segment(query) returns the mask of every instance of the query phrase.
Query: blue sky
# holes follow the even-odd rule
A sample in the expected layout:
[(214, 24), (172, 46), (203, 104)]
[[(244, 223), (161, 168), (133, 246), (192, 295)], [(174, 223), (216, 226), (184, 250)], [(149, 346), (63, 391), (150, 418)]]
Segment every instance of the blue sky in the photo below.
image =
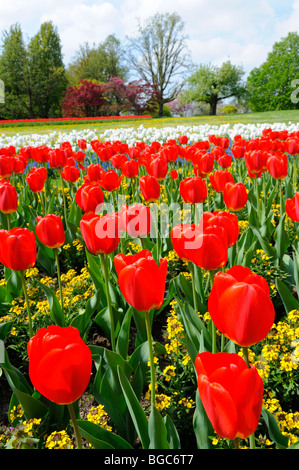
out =
[(0, 0), (0, 33), (8, 29), (13, 24), (19, 22), (26, 39), (30, 39), (38, 30), (41, 23), (50, 19), (58, 27), (66, 66), (74, 55), (80, 44), (87, 42), (91, 44), (102, 42), (109, 34), (113, 34), (121, 40), (128, 36), (135, 36), (137, 32), (138, 18), (141, 22), (158, 12), (177, 12), (185, 22), (185, 32), (188, 37), (187, 42), (194, 64), (207, 63), (219, 65), (229, 59), (234, 65), (242, 65), (247, 72), (264, 62), (274, 43), (292, 31), (299, 31), (299, 0), (253, 0), (249, 1), (231, 0), (120, 0), (15, 0), (11, 2)]

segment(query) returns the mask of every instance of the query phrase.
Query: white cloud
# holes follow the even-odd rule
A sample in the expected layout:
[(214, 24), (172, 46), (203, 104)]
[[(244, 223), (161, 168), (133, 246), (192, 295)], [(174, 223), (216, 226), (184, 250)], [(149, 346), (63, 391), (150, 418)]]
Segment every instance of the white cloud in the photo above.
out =
[(109, 34), (114, 34), (122, 41), (126, 36), (135, 36), (137, 32), (137, 17), (142, 21), (158, 12), (165, 13), (177, 12), (182, 18), (185, 24), (185, 33), (189, 36), (188, 45), (192, 54), (193, 61), (198, 64), (202, 62), (219, 64), (228, 59), (233, 63), (242, 65), (247, 70), (259, 65), (265, 60), (273, 45), (290, 31), (298, 31), (299, 17), (299, 0), (253, 0), (249, 1), (237, 0), (121, 0), (33, 0), (15, 0), (11, 2), (0, 0), (0, 31), (9, 28), (11, 24), (20, 23), (25, 36), (32, 37), (38, 30), (42, 21), (51, 20), (57, 26), (63, 47), (64, 60), (66, 64), (71, 60), (79, 46), (85, 42), (94, 43), (102, 42)]
[(100, 2), (89, 4), (77, 1), (72, 3), (72, 5), (65, 5), (64, 2), (56, 9), (41, 16), (41, 22), (51, 20), (57, 26), (63, 47), (63, 52), (67, 62), (73, 57), (80, 44), (87, 42), (91, 44), (104, 41), (109, 34), (116, 34), (120, 26), (118, 12), (111, 2)]

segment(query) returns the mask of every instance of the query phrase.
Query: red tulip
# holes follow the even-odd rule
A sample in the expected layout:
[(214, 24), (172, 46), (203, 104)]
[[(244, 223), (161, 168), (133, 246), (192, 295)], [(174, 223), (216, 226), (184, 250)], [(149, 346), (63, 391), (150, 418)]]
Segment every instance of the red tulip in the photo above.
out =
[(209, 179), (212, 186), (215, 191), (219, 193), (219, 192), (223, 193), (226, 183), (231, 182), (229, 183), (234, 183), (234, 178), (232, 174), (227, 170), (217, 170), (215, 171), (209, 175)]
[(67, 157), (67, 159), (71, 157), (73, 157), (74, 153), (72, 146), (70, 142), (66, 141), (67, 142), (62, 142), (60, 146), (60, 150), (64, 151)]
[(158, 181), (157, 181), (155, 177), (149, 175), (145, 175), (140, 177), (139, 182), (139, 186), (143, 197), (144, 197), (145, 201), (150, 202), (154, 201), (158, 199), (160, 195), (160, 185)]
[(88, 385), (90, 379), (92, 366), (92, 356), (90, 350), (80, 336), (79, 332), (76, 328), (69, 326), (64, 328), (56, 325), (52, 325), (47, 328), (41, 328), (28, 342), (27, 347), (29, 362), (29, 374), (31, 382), (38, 392), (48, 399), (57, 404), (71, 404), (81, 397)]
[(266, 280), (261, 276), (251, 272), (249, 268), (237, 265), (232, 267), (225, 273), (220, 272), (216, 273), (208, 301), (208, 307), (210, 315), (215, 325), (223, 335), (229, 338), (234, 342), (243, 347), (247, 347), (262, 341), (266, 336), (273, 325), (275, 314), (274, 308), (270, 296), (269, 288)]
[(52, 249), (57, 248), (63, 245), (65, 241), (65, 235), (62, 220), (58, 215), (52, 214), (47, 214), (45, 217), (37, 216), (36, 234), (39, 239), (43, 244)]
[(120, 169), (123, 164), (124, 163), (128, 160), (127, 156), (124, 154), (116, 154), (111, 157), (111, 162), (113, 166), (117, 169)]
[(234, 184), (232, 183), (226, 183), (223, 193), (223, 199), (225, 204), (228, 209), (234, 212), (242, 209), (246, 205), (248, 198), (246, 187), (240, 182)]
[(44, 189), (44, 185), (47, 178), (47, 169), (44, 167), (33, 167), (27, 175), (26, 180), (31, 191), (35, 193), (40, 192)]
[(244, 156), (245, 150), (243, 146), (242, 145), (238, 145), (237, 141), (236, 143), (233, 144), (231, 148), (232, 153), (235, 159), (242, 159)]
[(6, 214), (10, 214), (16, 211), (18, 207), (18, 197), (16, 189), (12, 184), (6, 181), (2, 182), (4, 183), (0, 183), (0, 211), (1, 211)]
[(171, 237), (174, 249), (180, 258), (186, 261), (189, 261), (206, 270), (215, 270), (225, 265), (227, 261), (228, 251), (227, 239), (224, 228), (220, 226), (210, 225), (212, 226), (205, 226), (202, 222), (199, 227), (194, 224), (180, 224), (174, 227), (171, 232)]
[(7, 178), (12, 174), (13, 170), (13, 157), (6, 155), (1, 155), (0, 153), (0, 177), (3, 178)]
[(21, 154), (13, 158), (13, 173), (16, 174), (22, 174), (24, 171), (27, 165), (27, 159)]
[(293, 221), (298, 222), (299, 222), (299, 191), (298, 191), (294, 194), (296, 195), (292, 198), (288, 198), (286, 201), (285, 205), (285, 209), (287, 214)]
[(119, 243), (120, 237), (120, 221), (117, 213), (105, 214), (104, 216), (100, 216), (94, 213), (87, 213), (89, 214), (84, 214), (80, 222), (80, 229), (87, 248), (89, 252), (96, 255), (101, 254), (109, 254), (115, 251)]
[(128, 160), (124, 162), (121, 167), (121, 170), (124, 176), (125, 176), (128, 178), (134, 178), (138, 176), (139, 172), (139, 165), (138, 161), (134, 160)]
[(197, 266), (206, 270), (215, 270), (225, 265), (228, 257), (228, 252), (227, 239), (224, 228), (220, 226), (212, 225), (214, 226), (201, 227), (198, 234), (197, 233), (194, 242), (199, 248), (195, 249), (191, 246), (187, 245), (184, 250), (188, 258)]
[(233, 246), (236, 242), (238, 238), (239, 232), (239, 227), (237, 215), (224, 211), (207, 212), (207, 211), (203, 213), (201, 222), (203, 223), (203, 226), (214, 225), (218, 225), (224, 228), (227, 240), (228, 247)]
[(103, 170), (100, 164), (91, 164), (89, 165), (88, 165), (86, 170), (87, 172), (87, 179), (90, 184), (92, 184), (99, 183), (101, 176)]
[(0, 230), (0, 263), (12, 270), (17, 271), (23, 271), (34, 266), (36, 262), (36, 241), (34, 233), (26, 228), (15, 227), (10, 230)]
[(177, 170), (171, 170), (170, 174), (172, 179), (173, 180), (179, 179), (178, 178), (178, 174)]
[(49, 156), (50, 150), (47, 146), (43, 145), (42, 146), (36, 147), (30, 147), (30, 156), (35, 162), (40, 163), (44, 163), (49, 161)]
[(179, 136), (178, 139), (179, 143), (183, 145), (186, 145), (188, 142), (188, 137), (184, 135), (185, 136)]
[(67, 153), (64, 149), (60, 148), (56, 148), (49, 151), (49, 163), (50, 167), (54, 169), (57, 168), (62, 168), (66, 165), (67, 157)]
[(225, 168), (229, 168), (231, 165), (231, 155), (230, 155), (226, 153), (225, 154), (221, 156), (218, 158), (218, 162), (219, 166), (225, 169)]
[(195, 249), (199, 248), (199, 245), (195, 244), (195, 240), (196, 236), (199, 232), (199, 228), (193, 224), (179, 224), (172, 228), (170, 234), (173, 247), (179, 258), (186, 262), (190, 262), (191, 260), (185, 251), (185, 247), (191, 249), (191, 248)]
[(86, 150), (87, 148), (87, 144), (85, 139), (78, 139), (78, 147), (82, 150)]
[(225, 136), (224, 137), (220, 137), (219, 139), (219, 143), (220, 147), (224, 148), (222, 149), (227, 149), (229, 146), (229, 138)]
[(248, 175), (252, 178), (259, 178), (263, 172), (266, 168), (266, 164), (268, 153), (264, 151), (259, 150), (255, 150), (253, 151), (249, 151), (244, 154), (246, 167), (247, 167)]
[(128, 148), (128, 152), (130, 159), (137, 160), (140, 158), (140, 153), (141, 153), (139, 148), (133, 146)]
[(273, 178), (280, 180), (285, 178), (287, 176), (288, 172), (288, 164), (287, 155), (284, 153), (276, 153), (270, 155), (267, 160), (267, 169)]
[(190, 178), (189, 176), (180, 182), (180, 193), (185, 203), (193, 203), (191, 204), (202, 203), (206, 199), (207, 195), (207, 188), (205, 180), (199, 177), (194, 177)]
[[(78, 152), (74, 152), (74, 156), (73, 157), (75, 160), (76, 161), (80, 164), (82, 164), (84, 161), (86, 156), (84, 152), (82, 151), (76, 151)], [(82, 169), (83, 168), (84, 170), (84, 167), (80, 168)]]
[(192, 160), (194, 166), (198, 168), (199, 174), (203, 175), (204, 176), (210, 174), (213, 170), (215, 159), (212, 153), (208, 153), (204, 151), (204, 153), (201, 152), (203, 151), (197, 151), (194, 156)]
[(167, 163), (168, 162), (174, 162), (177, 160), (179, 152), (179, 147), (175, 145), (165, 145), (161, 150), (159, 153), (161, 156), (165, 157)]
[(116, 255), (114, 259), (115, 267), (118, 276), (119, 286), (122, 293), (127, 302), (134, 308), (139, 311), (147, 311), (160, 308), (164, 300), (167, 269), (167, 260), (163, 259), (160, 260), (160, 267), (156, 262), (148, 250), (141, 250), (137, 255), (124, 255), (123, 253)]
[(208, 417), (217, 435), (225, 439), (246, 438), (253, 434), (257, 428), (261, 413), (262, 407), (264, 386), (261, 378), (256, 368), (252, 366), (249, 369), (242, 357), (234, 353), (218, 353), (204, 352), (197, 355), (195, 361), (198, 389), (201, 400)]
[(75, 200), (78, 205), (85, 213), (92, 212), (96, 212), (100, 211), (104, 201), (104, 195), (102, 190), (99, 185), (95, 184), (83, 184), (77, 191), (75, 196)]
[(156, 157), (151, 160), (147, 166), (147, 170), (148, 174), (155, 177), (158, 181), (162, 181), (166, 176), (168, 171), (168, 167), (166, 158), (165, 157), (161, 155)]
[(98, 155), (100, 159), (100, 160), (105, 162), (110, 161), (110, 160), (112, 156), (112, 147), (110, 147), (107, 145), (103, 144), (100, 148), (100, 146), (96, 147), (96, 152)]
[(61, 172), (63, 179), (69, 182), (75, 183), (79, 178), (80, 176), (80, 172), (79, 169), (72, 165), (66, 165)]
[(120, 186), (123, 177), (122, 175), (119, 177), (115, 170), (111, 169), (112, 170), (104, 171), (101, 174), (101, 178), (99, 182), (100, 186), (105, 190), (108, 191), (112, 191), (117, 190)]
[(141, 238), (146, 236), (150, 233), (152, 225), (152, 216), (149, 207), (142, 204), (142, 203), (138, 203), (133, 205), (122, 211), (121, 215), (122, 219), (122, 223), (129, 235), (134, 238), (139, 237)]
[(285, 143), (285, 149), (290, 155), (294, 155), (299, 154), (299, 138), (289, 138)]

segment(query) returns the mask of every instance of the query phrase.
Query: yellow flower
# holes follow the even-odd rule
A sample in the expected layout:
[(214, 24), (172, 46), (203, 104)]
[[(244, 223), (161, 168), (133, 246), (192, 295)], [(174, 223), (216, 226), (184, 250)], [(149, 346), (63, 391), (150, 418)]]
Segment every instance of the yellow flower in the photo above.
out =
[(166, 381), (170, 381), (172, 377), (175, 377), (175, 371), (176, 367), (172, 366), (166, 366), (163, 371), (163, 375), (165, 375), (165, 379)]
[(17, 418), (21, 418), (23, 416), (24, 412), (21, 405), (20, 404), (18, 405), (13, 407), (10, 412), (9, 418), (11, 423), (13, 423)]
[(40, 419), (32, 418), (34, 419), (30, 419), (28, 422), (24, 421), (23, 423), (24, 427), (25, 425), (24, 432), (31, 436), (33, 435), (33, 428), (34, 426), (38, 426), (41, 422), (41, 417)]
[(110, 431), (112, 431), (112, 427), (108, 425), (108, 421), (109, 419), (108, 415), (104, 409), (104, 405), (99, 405), (95, 407), (92, 407), (87, 415), (87, 420), (91, 422), (95, 423), (106, 429)]
[(55, 431), (50, 434), (47, 438), (45, 446), (45, 448), (50, 449), (73, 449), (74, 447), (71, 439), (66, 432), (67, 431), (61, 430), (63, 431)]
[(161, 411), (164, 409), (169, 407), (171, 402), (171, 398), (168, 396), (164, 394), (158, 394), (160, 395), (155, 395), (155, 406), (157, 409), (157, 410)]

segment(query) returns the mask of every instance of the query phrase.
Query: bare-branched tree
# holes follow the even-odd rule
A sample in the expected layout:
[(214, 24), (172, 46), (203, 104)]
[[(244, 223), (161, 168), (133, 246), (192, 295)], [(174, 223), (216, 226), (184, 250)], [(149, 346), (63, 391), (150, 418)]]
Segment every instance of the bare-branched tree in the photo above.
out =
[(147, 19), (145, 25), (142, 27), (139, 20), (139, 33), (137, 37), (131, 38), (127, 38), (128, 44), (126, 58), (131, 70), (136, 73), (139, 78), (156, 85), (160, 95), (159, 100), (159, 116), (163, 116), (163, 105), (175, 99), (182, 88), (185, 78), (185, 74), (190, 72), (192, 66), (191, 57), (186, 42), (187, 37), (184, 33), (184, 24), (180, 16), (175, 13), (168, 13), (164, 14), (158, 13)]

